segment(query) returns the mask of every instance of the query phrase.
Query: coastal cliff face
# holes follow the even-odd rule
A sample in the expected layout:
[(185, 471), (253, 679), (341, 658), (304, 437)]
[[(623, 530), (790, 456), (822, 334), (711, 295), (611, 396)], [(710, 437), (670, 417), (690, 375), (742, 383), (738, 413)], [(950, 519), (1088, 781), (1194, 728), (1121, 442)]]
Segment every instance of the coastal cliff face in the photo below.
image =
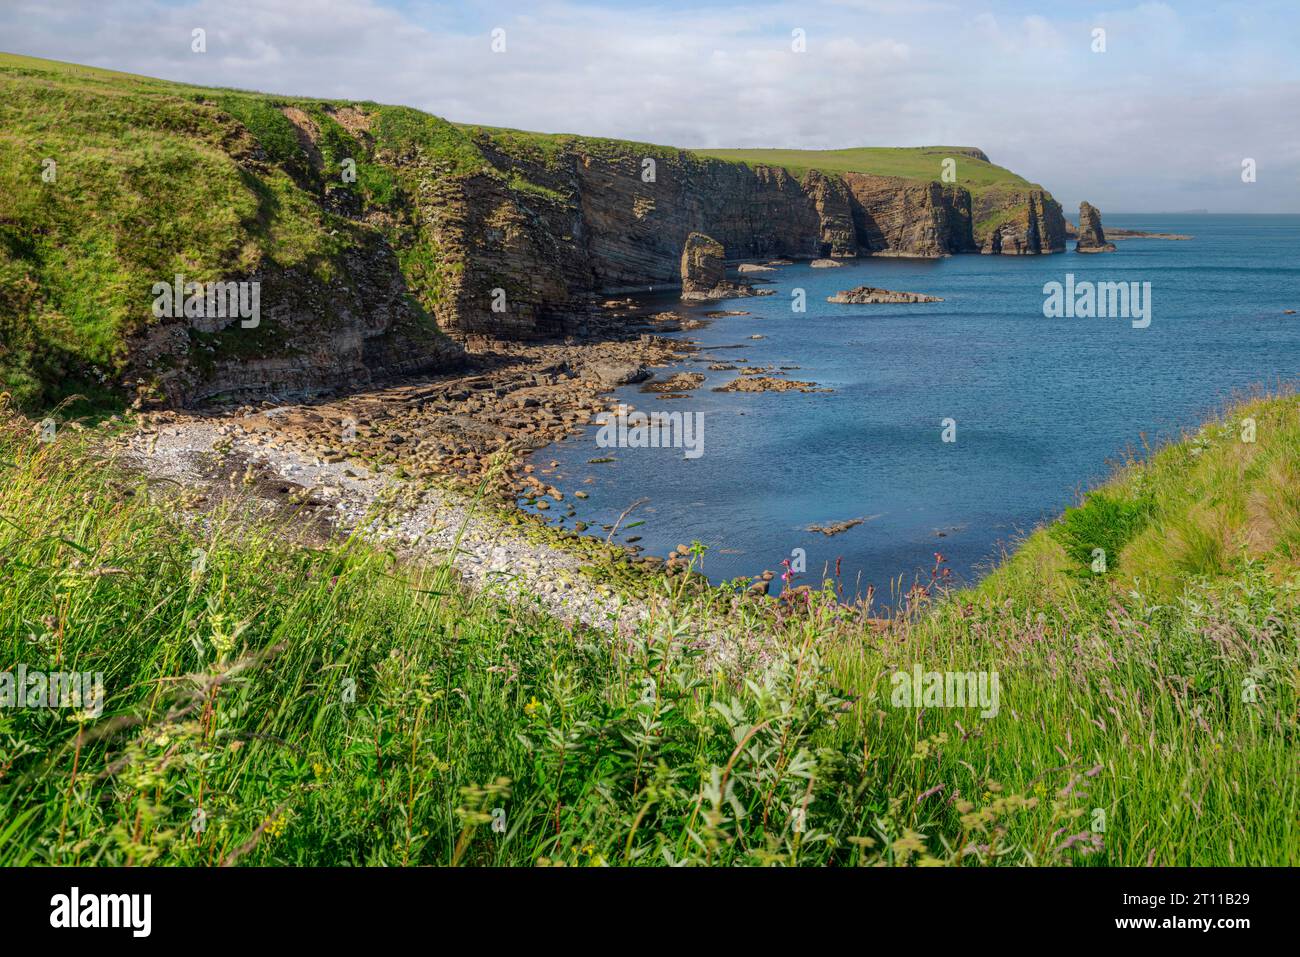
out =
[[(1059, 252), (1065, 249), (1065, 222), (1058, 203), (1040, 189), (999, 194), (975, 211), (970, 193), (962, 187), (857, 173), (828, 174), (814, 169), (797, 178), (784, 168), (728, 162), (655, 147), (593, 145), (576, 138), (541, 160), (501, 148), (485, 133), (474, 138), (496, 170), (462, 182), (450, 205), (428, 208), (430, 220), (439, 225), (441, 247), (455, 252), (464, 270), (436, 315), (447, 330), (517, 336), (547, 336), (580, 328), (580, 303), (596, 295), (677, 287), (683, 247), (691, 233), (704, 233), (721, 243), (730, 259), (849, 257), (864, 255), (929, 257), (978, 252), (1019, 255)], [(508, 306), (505, 314), (490, 310), (494, 290), (504, 290)], [(994, 220), (992, 227), (976, 229), (976, 219)]]
[(217, 397), (295, 396), (338, 387), (361, 388), (395, 376), (441, 371), (459, 366), (465, 359), (463, 347), (432, 325), (427, 315), (412, 301), (391, 247), (372, 236), (357, 236), (357, 247), (339, 253), (337, 281), (325, 283), (304, 268), (283, 269), (267, 262), (240, 279), (259, 283), (262, 308), (256, 327), (245, 328), (241, 319), (216, 320), (178, 316), (142, 325), (128, 338), (126, 376), (147, 383), (153, 395), (175, 405), (194, 405)]
[(979, 238), (979, 251), (986, 254), (1025, 255), (1057, 253), (1065, 251), (1066, 225), (1062, 210), (1058, 202), (1040, 188), (1026, 191), (985, 197), (975, 215), (990, 224)]
[[(0, 170), (0, 382), (22, 404), (51, 405), (70, 393), (137, 394), (183, 406), (222, 397), (283, 396), (321, 389), (365, 387), (391, 375), (449, 370), (467, 361), (462, 341), (469, 336), (525, 339), (585, 332), (596, 300), (607, 294), (680, 288), (683, 248), (693, 232), (718, 242), (729, 260), (844, 258), (867, 255), (933, 257), (960, 253), (1037, 254), (1064, 249), (1064, 220), (1054, 199), (970, 149), (936, 148), (901, 176), (749, 162), (639, 143), (460, 126), (409, 108), (207, 89), (0, 54), (0, 119), (17, 159)], [(255, 324), (203, 315), (151, 315), (152, 287), (179, 275), (188, 283), (259, 283), (262, 315)], [(960, 185), (928, 181), (949, 153), (968, 156), (999, 182), (974, 194)], [(41, 180), (43, 157), (59, 156), (60, 177)]]

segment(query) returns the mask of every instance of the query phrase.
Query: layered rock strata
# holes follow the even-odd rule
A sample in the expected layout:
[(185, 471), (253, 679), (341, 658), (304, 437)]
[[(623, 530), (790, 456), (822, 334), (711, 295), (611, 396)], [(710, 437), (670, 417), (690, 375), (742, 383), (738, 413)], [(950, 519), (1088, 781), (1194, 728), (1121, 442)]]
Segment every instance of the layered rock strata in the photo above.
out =
[(1098, 253), (1116, 251), (1115, 245), (1106, 240), (1099, 211), (1089, 203), (1085, 201), (1080, 203), (1079, 224), (1077, 231), (1076, 251), (1082, 253)]

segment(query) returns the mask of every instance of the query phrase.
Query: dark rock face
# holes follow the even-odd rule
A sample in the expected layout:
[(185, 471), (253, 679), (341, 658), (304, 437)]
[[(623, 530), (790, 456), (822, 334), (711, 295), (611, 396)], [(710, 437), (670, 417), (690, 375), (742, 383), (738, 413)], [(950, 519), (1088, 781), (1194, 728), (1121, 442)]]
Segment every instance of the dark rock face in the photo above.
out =
[[(1065, 223), (1059, 205), (1041, 189), (1004, 193), (973, 209), (970, 193), (961, 187), (853, 173), (829, 175), (813, 170), (797, 179), (784, 169), (702, 158), (686, 152), (656, 150), (654, 180), (643, 180), (643, 158), (631, 144), (594, 153), (580, 141), (567, 144), (544, 162), (498, 152), (487, 139), (477, 143), (497, 168), (497, 175), (480, 174), (457, 180), (432, 180), (422, 210), (452, 268), (446, 268), (437, 320), (447, 331), (524, 338), (583, 332), (585, 303), (594, 297), (680, 286), (682, 254), (692, 233), (702, 233), (722, 245), (728, 258), (748, 260), (842, 258), (864, 255), (933, 257), (978, 252), (1023, 255), (1065, 251)], [(992, 216), (1001, 218), (999, 227), (977, 240), (972, 223)], [(513, 190), (501, 172), (520, 175), (541, 190)], [(506, 311), (492, 312), (493, 290), (505, 290)]]
[(1061, 207), (1057, 201), (1040, 188), (992, 197), (986, 195), (981, 201), (981, 207), (974, 211), (976, 220), (992, 218), (999, 223), (986, 233), (978, 251), (985, 254), (1026, 255), (1063, 252), (1065, 248), (1066, 225)]
[(353, 245), (339, 254), (339, 280), (328, 285), (305, 270), (266, 266), (240, 280), (260, 283), (261, 314), (257, 327), (244, 328), (240, 319), (165, 318), (142, 327), (129, 341), (129, 374), (154, 380), (169, 405), (188, 405), (218, 398), (246, 398), (265, 395), (294, 396), (334, 389), (366, 387), (388, 377), (454, 369), (465, 362), (464, 347), (439, 330), (433, 320), (414, 303), (392, 248), (381, 236), (357, 232)]
[(721, 243), (701, 233), (694, 232), (688, 236), (682, 251), (680, 266), (683, 298), (713, 298), (710, 293), (726, 281), (725, 264), (725, 250)]
[(1077, 231), (1076, 251), (1083, 253), (1094, 253), (1115, 251), (1116, 247), (1111, 243), (1106, 241), (1099, 211), (1089, 203), (1085, 201), (1080, 203), (1079, 224)]
[(726, 278), (725, 249), (721, 243), (701, 233), (693, 232), (687, 237), (680, 260), (680, 270), (682, 291), (681, 298), (688, 301), (705, 301), (763, 294), (757, 291), (748, 283), (731, 281)]

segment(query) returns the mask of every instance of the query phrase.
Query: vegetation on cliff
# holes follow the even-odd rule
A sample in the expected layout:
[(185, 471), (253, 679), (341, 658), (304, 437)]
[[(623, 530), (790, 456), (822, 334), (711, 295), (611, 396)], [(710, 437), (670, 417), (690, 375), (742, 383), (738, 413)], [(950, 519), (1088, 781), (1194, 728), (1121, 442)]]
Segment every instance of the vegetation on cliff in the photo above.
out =
[[(394, 175), (363, 139), (355, 139), (324, 111), (332, 104), (201, 88), (0, 53), (0, 378), (21, 405), (45, 406), (75, 392), (109, 403), (128, 364), (130, 338), (151, 323), (152, 284), (182, 273), (188, 281), (209, 282), (262, 274), (297, 275), (302, 293), (319, 298), (325, 327), (341, 290), (362, 281), (343, 263), (348, 250), (367, 249), (379, 234), (395, 245), (406, 245), (401, 196)], [(377, 129), (380, 148), (429, 147), (454, 170), (467, 161), (468, 141), (436, 118), (394, 108), (381, 111)], [(198, 365), (253, 349), (262, 359), (288, 347), (276, 339), (276, 318), (267, 315), (254, 337), (243, 333), (193, 336), (191, 361)], [(364, 204), (393, 211), (391, 225), (363, 223), (331, 201), (343, 156), (354, 159)], [(298, 108), (321, 129), (314, 157), (286, 114)], [(426, 338), (440, 335), (430, 320), (416, 334)]]
[[(832, 581), (825, 591), (726, 618), (726, 629), (771, 642), (764, 660), (706, 669), (694, 648), (720, 626), (708, 607), (671, 604), (634, 636), (574, 629), (485, 593), (467, 594), (447, 568), (410, 568), (362, 539), (297, 548), (277, 529), (244, 521), (237, 505), (191, 520), (186, 490), (151, 483), (104, 459), (103, 432), (62, 427), (53, 442), (38, 442), (27, 421), (6, 412), (0, 428), (0, 650), (28, 670), (102, 672), (107, 696), (100, 716), (68, 710), (0, 708), (0, 863), (9, 864), (1215, 864), (1299, 864), (1300, 630), (1300, 402), (1286, 395), (1245, 405), (1142, 462), (1130, 462), (1065, 520), (1038, 531), (980, 587), (944, 596), (933, 584), (913, 590), (908, 607), (886, 625), (836, 606)], [(896, 700), (897, 675), (915, 670), (996, 673), (1001, 694), (994, 708), (908, 707)], [(1092, 569), (1094, 538), (1114, 553), (1104, 573)]]
[(974, 193), (1003, 185), (1022, 189), (1041, 188), (1009, 170), (991, 163), (980, 150), (970, 147), (935, 146), (931, 147), (866, 147), (832, 150), (768, 149), (695, 149), (701, 155), (753, 165), (758, 164), (784, 167), (797, 177), (814, 168), (826, 173), (849, 172), (896, 177), (922, 182), (941, 181), (944, 160), (953, 160), (954, 182)]
[[(555, 334), (565, 313), (591, 292), (673, 283), (685, 235), (702, 228), (722, 241), (731, 255), (853, 253), (858, 243), (924, 256), (966, 250), (1036, 252), (1043, 227), (1029, 212), (1035, 187), (968, 148), (697, 152), (617, 140), (457, 125), (415, 109), (194, 86), (0, 53), (0, 382), (24, 408), (47, 407), (76, 392), (103, 406), (144, 390), (186, 403), (225, 394), (283, 392), (365, 381), (368, 374), (430, 368), (455, 350), (439, 337), (442, 328), (521, 335)], [(256, 278), (267, 286), (260, 328), (200, 329), (181, 322), (161, 332), (150, 312), (152, 284), (178, 275), (199, 283)], [(896, 178), (910, 189), (872, 189), (868, 234), (855, 235), (853, 195), (837, 178), (851, 171)], [(647, 196), (640, 177), (646, 158), (665, 163), (659, 192)], [(956, 159), (957, 186), (929, 196), (948, 152)], [(488, 310), (493, 289), (507, 292), (508, 314)], [(797, 175), (815, 168), (827, 174), (803, 184), (780, 170)], [(574, 217), (586, 217), (583, 243), (572, 240)], [(355, 164), (355, 183), (342, 178), (347, 160)], [(1008, 239), (987, 238), (1006, 223)], [(748, 176), (746, 164), (771, 164)]]

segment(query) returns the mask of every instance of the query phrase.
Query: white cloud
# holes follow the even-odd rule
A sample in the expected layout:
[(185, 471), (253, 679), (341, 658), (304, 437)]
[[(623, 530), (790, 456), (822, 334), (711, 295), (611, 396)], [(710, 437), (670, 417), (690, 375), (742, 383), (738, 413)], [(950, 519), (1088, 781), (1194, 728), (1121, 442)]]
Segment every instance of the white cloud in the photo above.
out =
[[(993, 2), (976, 14), (963, 5), (875, 0), (772, 1), (758, 5), (670, 0), (620, 7), (578, 2), (386, 5), (376, 0), (193, 0), (185, 2), (102, 0), (17, 0), (0, 8), (0, 44), (6, 49), (197, 83), (409, 104), (461, 121), (703, 146), (973, 145), (1048, 188), (1069, 205), (1084, 197), (1105, 209), (1146, 208), (1300, 209), (1300, 133), (1291, 121), (1300, 106), (1300, 75), (1284, 38), (1298, 17), (1281, 3), (1262, 13), (1258, 3), (1205, 11), (1151, 2), (1096, 12), (1046, 4), (1039, 14)], [(1260, 159), (1261, 177), (1253, 193), (1219, 187), (1219, 173), (1236, 153)], [(1108, 52), (1091, 53), (1091, 29), (1100, 24), (1108, 30)], [(190, 29), (208, 30), (208, 54), (190, 53)], [(489, 30), (505, 27), (508, 53), (491, 53)], [(789, 37), (796, 26), (806, 31), (807, 53), (793, 53)]]

